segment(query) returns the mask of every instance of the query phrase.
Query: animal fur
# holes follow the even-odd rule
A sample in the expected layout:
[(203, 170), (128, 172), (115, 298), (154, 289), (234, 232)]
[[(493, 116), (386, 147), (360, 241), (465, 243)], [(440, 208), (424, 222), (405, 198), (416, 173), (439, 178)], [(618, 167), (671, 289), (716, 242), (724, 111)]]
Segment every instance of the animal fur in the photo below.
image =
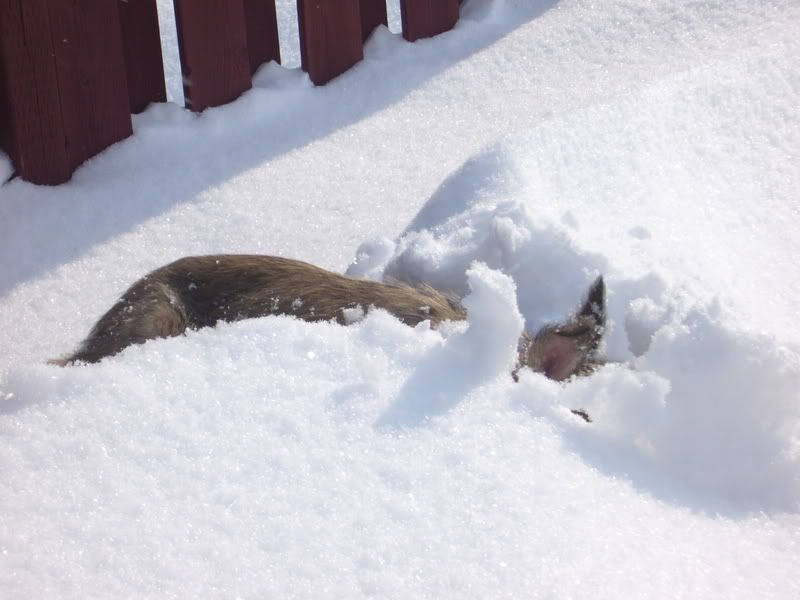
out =
[[(252, 255), (218, 255), (183, 258), (154, 271), (133, 284), (92, 329), (88, 336), (74, 353), (51, 362), (62, 366), (77, 362), (93, 363), (119, 352), (127, 346), (156, 338), (182, 335), (186, 330), (213, 326), (220, 321), (233, 321), (275, 314), (288, 314), (307, 321), (335, 321), (348, 324), (347, 309), (376, 307), (386, 310), (411, 327), (427, 319), (434, 327), (444, 321), (465, 320), (466, 312), (457, 301), (428, 286), (413, 287), (399, 283), (382, 283), (339, 275), (304, 262), (279, 257)], [(525, 332), (520, 340), (519, 368), (526, 366), (559, 381), (576, 374), (584, 374), (597, 365), (596, 354), (605, 324), (605, 289), (602, 278), (597, 278), (577, 315), (565, 323), (546, 327), (533, 336)]]

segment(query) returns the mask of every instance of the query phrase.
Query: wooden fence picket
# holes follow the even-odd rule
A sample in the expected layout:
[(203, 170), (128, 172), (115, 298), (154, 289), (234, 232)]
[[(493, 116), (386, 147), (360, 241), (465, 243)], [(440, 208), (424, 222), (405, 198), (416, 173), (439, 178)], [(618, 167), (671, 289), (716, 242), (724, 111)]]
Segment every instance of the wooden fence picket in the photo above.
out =
[(380, 25), (388, 26), (387, 9), (386, 0), (360, 0), (361, 27), (362, 35), (362, 41), (366, 41), (374, 29)]
[(242, 1), (230, 0), (174, 0), (175, 13), (186, 108), (199, 113), (207, 108), (229, 103), (251, 87), (250, 59), (248, 54), (244, 6)]
[(131, 113), (140, 113), (152, 102), (165, 102), (167, 98), (156, 0), (118, 0), (119, 15), (121, 26)]
[(361, 27), (360, 0), (297, 0), (302, 68), (307, 71), (312, 82), (316, 85), (323, 85), (353, 66), (363, 58), (363, 39)]
[(57, 184), (68, 180), (76, 167), (88, 158), (132, 133), (122, 40), (117, 5), (103, 0), (83, 0), (80, 4), (69, 0), (0, 0), (0, 72), (3, 82), (0, 87), (5, 115), (0, 116), (0, 141), (11, 157), (18, 174), (29, 181), (42, 184)]
[(404, 39), (411, 42), (440, 34), (453, 28), (458, 20), (461, 1), (457, 0), (400, 0), (401, 18)]
[(244, 0), (245, 20), (251, 75), (263, 64), (270, 61), (281, 62), (276, 9), (274, 0)]

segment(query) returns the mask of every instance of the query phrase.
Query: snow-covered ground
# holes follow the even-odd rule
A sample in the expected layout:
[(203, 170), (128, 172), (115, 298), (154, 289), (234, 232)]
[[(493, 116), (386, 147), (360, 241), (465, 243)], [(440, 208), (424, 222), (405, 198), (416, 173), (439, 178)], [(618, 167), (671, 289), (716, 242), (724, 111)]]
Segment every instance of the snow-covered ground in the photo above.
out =
[[(233, 104), (195, 116), (174, 104), (154, 106), (134, 120), (135, 135), (85, 164), (67, 185), (48, 189), (12, 179), (0, 194), (0, 598), (360, 598), (794, 598), (800, 595), (800, 325), (795, 316), (800, 277), (794, 258), (800, 254), (800, 4), (796, 0), (675, 2), (671, 0), (467, 0), (455, 31), (410, 45), (383, 28), (369, 40), (362, 63), (324, 88), (314, 88), (300, 71), (293, 1), (278, 1), (284, 66), (262, 67), (253, 89)], [(181, 255), (248, 251), (295, 257), (353, 275), (425, 282), (464, 295), (470, 321), (440, 329), (410, 328), (378, 310), (351, 327), (274, 317), (237, 322), (131, 348), (96, 365), (58, 368), (43, 362), (74, 348), (102, 312), (140, 275)], [(560, 385), (528, 371), (515, 384), (508, 375), (522, 324), (531, 329), (569, 314), (598, 272), (604, 274), (609, 292), (608, 364), (592, 376)], [(181, 100), (168, 0), (159, 0), (171, 99)], [(396, 2), (390, 3), (390, 30), (400, 28)], [(589, 425), (569, 412), (579, 406), (592, 415)], [(0, 180), (10, 170), (0, 156)]]

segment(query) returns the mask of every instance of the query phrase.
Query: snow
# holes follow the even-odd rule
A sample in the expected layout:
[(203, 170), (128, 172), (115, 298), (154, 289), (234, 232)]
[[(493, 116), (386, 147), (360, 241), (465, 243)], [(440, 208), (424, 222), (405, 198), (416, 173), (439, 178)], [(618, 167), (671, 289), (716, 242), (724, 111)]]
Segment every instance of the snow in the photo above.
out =
[[(800, 330), (796, 315), (800, 160), (799, 5), (792, 0), (675, 3), (668, 0), (467, 0), (455, 31), (410, 45), (400, 39), (397, 2), (390, 3), (390, 25), (371, 36), (362, 63), (325, 87), (315, 89), (298, 69), (294, 1), (278, 1), (283, 66), (265, 65), (242, 99), (196, 116), (173, 104), (154, 106), (134, 119), (135, 135), (84, 164), (67, 185), (48, 189), (13, 179), (0, 190), (0, 598), (162, 597), (636, 598), (793, 598), (800, 594)], [(405, 326), (384, 311), (353, 310), (349, 327), (281, 316), (238, 322), (132, 347), (96, 365), (58, 369), (44, 361), (74, 348), (102, 312), (137, 278), (181, 255), (248, 251), (295, 257), (352, 275), (426, 282), (464, 297), (469, 321), (438, 328)], [(515, 384), (510, 377), (519, 332), (569, 316), (599, 273), (608, 288), (607, 364), (591, 376), (559, 384), (526, 370)], [(170, 99), (182, 98), (170, 1), (159, 0)], [(575, 407), (589, 412), (591, 424), (571, 414)], [(0, 180), (11, 170), (0, 156)]]
[(0, 182), (5, 182), (12, 176), (13, 172), (13, 167), (10, 159), (4, 152), (0, 151)]
[(429, 352), (405, 383), (386, 411), (376, 421), (378, 427), (405, 427), (418, 426), (433, 417), (445, 414), (454, 408), (472, 390), (497, 378), (506, 379), (514, 368), (517, 355), (517, 343), (523, 330), (524, 322), (516, 305), (515, 286), (511, 278), (476, 261), (466, 273), (469, 292), (462, 302), (468, 313), (467, 329), (451, 334), (441, 346)]

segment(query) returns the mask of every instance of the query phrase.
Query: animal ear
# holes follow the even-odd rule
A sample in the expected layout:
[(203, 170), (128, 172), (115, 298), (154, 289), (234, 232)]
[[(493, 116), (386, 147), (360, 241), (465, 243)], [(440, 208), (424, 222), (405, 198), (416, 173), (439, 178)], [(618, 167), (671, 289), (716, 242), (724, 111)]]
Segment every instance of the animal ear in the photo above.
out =
[(577, 373), (581, 373), (591, 369), (594, 365), (593, 359), (603, 335), (606, 319), (606, 307), (605, 288), (602, 277), (598, 277), (593, 283), (579, 312), (566, 323), (544, 327), (536, 336), (528, 352), (528, 365), (535, 371), (544, 373), (547, 377), (559, 381), (564, 380)]
[(606, 320), (606, 290), (603, 278), (602, 276), (598, 276), (590, 287), (582, 307), (578, 315), (579, 317), (584, 316), (590, 317), (595, 319), (596, 325), (604, 328)]

